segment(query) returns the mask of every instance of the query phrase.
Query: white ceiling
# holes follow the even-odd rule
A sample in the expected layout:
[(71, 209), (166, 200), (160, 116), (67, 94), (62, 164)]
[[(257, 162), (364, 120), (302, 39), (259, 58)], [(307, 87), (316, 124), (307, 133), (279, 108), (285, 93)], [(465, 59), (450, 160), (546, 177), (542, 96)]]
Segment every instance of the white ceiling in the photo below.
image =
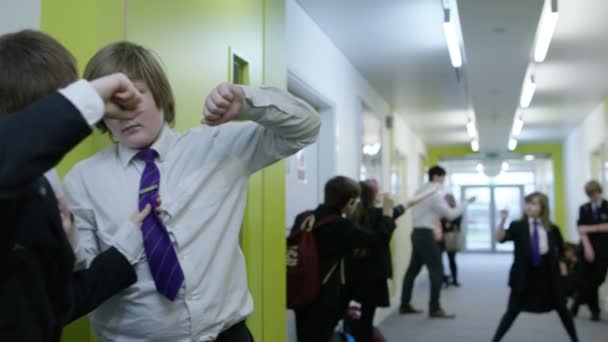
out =
[[(469, 141), (465, 128), (467, 115), (473, 108), (477, 116), (482, 152), (501, 152), (505, 151), (526, 68), (530, 60), (543, 0), (459, 0), (458, 5), (463, 41), (465, 64), (458, 76), (451, 65), (442, 26), (443, 6), (440, 0), (298, 0), (303, 7), (375, 88), (429, 145), (463, 144)], [(520, 138), (522, 142), (560, 140), (608, 94), (608, 21), (604, 17), (608, 12), (608, 0), (559, 0), (560, 19), (546, 61), (535, 67), (537, 91), (530, 108), (523, 112), (526, 124)]]

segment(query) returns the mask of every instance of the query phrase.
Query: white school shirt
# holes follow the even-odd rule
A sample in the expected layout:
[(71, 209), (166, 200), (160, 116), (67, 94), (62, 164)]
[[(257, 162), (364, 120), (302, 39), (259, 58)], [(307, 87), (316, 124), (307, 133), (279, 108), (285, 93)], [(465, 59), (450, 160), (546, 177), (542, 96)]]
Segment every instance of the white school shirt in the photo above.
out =
[[(411, 209), (412, 211), (414, 228), (418, 229), (423, 228), (433, 230), (441, 220), (441, 219), (454, 220), (463, 214), (467, 207), (466, 202), (457, 208), (451, 208), (447, 203), (445, 199), (445, 192), (441, 191), (436, 191), (436, 192), (423, 200)], [(430, 182), (423, 185), (415, 194), (419, 195), (428, 191), (437, 185), (431, 182)]]
[[(546, 229), (544, 227), (541, 220), (540, 219), (536, 219), (538, 223), (539, 241), (540, 250), (540, 254), (543, 255), (547, 254), (549, 250), (548, 239), (548, 233)], [(534, 223), (535, 219), (529, 217), (529, 229), (531, 240), (529, 241), (532, 241), (532, 237), (534, 230)]]
[(156, 142), (151, 146), (159, 153), (156, 162), (161, 174), (160, 189), (165, 225), (176, 249), (185, 280), (176, 300), (170, 301), (157, 291), (144, 253), (141, 230), (128, 219), (137, 210), (140, 178), (145, 164), (134, 156), (138, 151), (116, 144), (77, 164), (66, 177), (65, 186), (69, 204), (75, 216), (79, 243), (74, 252), (85, 265), (96, 255), (114, 245), (134, 264), (138, 279), (137, 283), (104, 303), (89, 316), (99, 342), (162, 342), (213, 341), (223, 331), (246, 319), (253, 311), (252, 299), (248, 289), (245, 260), (239, 245), (239, 238), (247, 197), (248, 179), (251, 174), (281, 159), (288, 157), (316, 140), (320, 126), (320, 118), (309, 105), (276, 88), (243, 87), (246, 99), (244, 109), (239, 118), (250, 122), (235, 122), (216, 127), (200, 126), (180, 135), (165, 126)]

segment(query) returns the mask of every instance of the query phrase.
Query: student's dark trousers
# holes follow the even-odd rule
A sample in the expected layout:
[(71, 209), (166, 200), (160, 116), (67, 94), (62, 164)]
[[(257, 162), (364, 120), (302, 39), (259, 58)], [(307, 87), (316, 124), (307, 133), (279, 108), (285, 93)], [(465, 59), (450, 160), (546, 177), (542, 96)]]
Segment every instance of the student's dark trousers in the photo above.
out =
[(318, 304), (295, 310), (297, 341), (300, 342), (329, 342), (332, 336), (338, 320), (336, 318), (338, 315), (336, 311)]
[[(519, 314), (521, 313), (523, 305), (522, 300), (522, 294), (512, 291), (510, 295), (507, 311), (502, 318), (492, 341), (495, 342), (499, 342), (504, 336), (510, 328)], [(565, 301), (562, 301), (557, 305), (556, 310), (567, 332), (573, 342), (578, 342), (578, 339), (573, 319), (566, 305)]]
[(606, 278), (608, 267), (608, 260), (597, 260), (592, 263), (590, 263), (583, 261), (582, 269), (583, 277), (583, 283), (581, 292), (577, 297), (574, 305), (575, 311), (578, 311), (578, 307), (583, 304), (587, 304), (592, 314), (599, 315), (600, 311), (599, 300), (599, 289), (604, 282)]
[(403, 282), (401, 302), (403, 306), (410, 304), (414, 283), (416, 278), (420, 272), (424, 264), (427, 267), (429, 274), (431, 286), (431, 296), (429, 306), (430, 312), (434, 312), (440, 309), (439, 299), (443, 276), (443, 267), (440, 248), (435, 238), (433, 229), (421, 228), (415, 228), (411, 237), (413, 248), (410, 263)]
[(254, 339), (246, 325), (244, 321), (233, 326), (219, 335), (216, 342), (254, 342)]

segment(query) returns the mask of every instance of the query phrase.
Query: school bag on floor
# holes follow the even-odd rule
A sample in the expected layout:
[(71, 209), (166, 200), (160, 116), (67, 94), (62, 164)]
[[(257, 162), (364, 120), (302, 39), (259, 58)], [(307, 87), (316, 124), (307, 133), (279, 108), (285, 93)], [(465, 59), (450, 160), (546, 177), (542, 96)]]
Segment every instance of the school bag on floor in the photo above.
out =
[(387, 342), (386, 338), (383, 336), (377, 327), (374, 327), (373, 334), (373, 339), (372, 337), (373, 342)]
[[(309, 211), (304, 213), (304, 218), (299, 227), (293, 227), (292, 231), (287, 239), (287, 307), (291, 309), (310, 304), (318, 297), (322, 283), (319, 273), (319, 261), (317, 245), (313, 232), (321, 226), (339, 219), (339, 215), (331, 215), (324, 217), (317, 221), (314, 213)], [(337, 266), (337, 263), (324, 278), (323, 283), (325, 283)]]
[(354, 337), (350, 334), (346, 332), (345, 332), (337, 331), (339, 332), (335, 332), (331, 340), (331, 342), (355, 342), (355, 341)]

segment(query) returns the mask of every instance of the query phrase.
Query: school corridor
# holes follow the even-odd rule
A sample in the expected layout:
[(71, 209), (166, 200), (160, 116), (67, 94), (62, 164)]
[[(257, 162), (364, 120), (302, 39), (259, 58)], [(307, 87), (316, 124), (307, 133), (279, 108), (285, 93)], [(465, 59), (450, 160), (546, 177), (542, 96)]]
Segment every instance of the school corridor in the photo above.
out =
[[(333, 228), (322, 243), (316, 235), (306, 251), (321, 260), (310, 268), (328, 281), (322, 284), (313, 275), (315, 298), (306, 298), (304, 320), (326, 336), (337, 334), (345, 297), (356, 292), (374, 308), (387, 306), (369, 315), (390, 342), (489, 342), (507, 306), (509, 270), (514, 253), (521, 258), (522, 289), (530, 291), (580, 275), (585, 281), (575, 290), (600, 308), (594, 323), (586, 306), (575, 320), (581, 342), (608, 342), (608, 199), (608, 92), (608, 0), (0, 0), (0, 37), (41, 36), (59, 46), (74, 77), (60, 85), (53, 83), (59, 71), (44, 63), (40, 70), (7, 64), (28, 61), (0, 38), (0, 124), (50, 93), (35, 93), (38, 73), (48, 79), (51, 93), (77, 83), (88, 89), (98, 69), (127, 74), (124, 83), (138, 85), (132, 95), (146, 99), (146, 108), (124, 109), (115, 93), (100, 103), (132, 113), (112, 114), (102, 107), (93, 119), (68, 96), (60, 96), (86, 131), (76, 145), (64, 146), (46, 171), (31, 174), (42, 181), (41, 196), (58, 194), (68, 202), (52, 197), (45, 205), (56, 222), (54, 238), (63, 246), (66, 274), (72, 276), (101, 254), (114, 251), (126, 270), (136, 273), (139, 281), (108, 294), (109, 300), (83, 311), (77, 320), (53, 319), (61, 342), (188, 342), (192, 341), (323, 342), (297, 340), (296, 323), (288, 298), (289, 270), (300, 265), (299, 242), (288, 238), (293, 230), (311, 232), (315, 222)], [(461, 288), (442, 289), (442, 302), (433, 310), (435, 315), (456, 314), (455, 320), (428, 319), (429, 282), (425, 269), (416, 280), (412, 304), (426, 313), (416, 316), (398, 316), (401, 287), (413, 250), (425, 250), (437, 276), (439, 245), (447, 246), (449, 232), (452, 251), (458, 251)], [(541, 315), (521, 314), (503, 340), (509, 342), (556, 342), (569, 340), (556, 312)], [(17, 165), (16, 175), (28, 175), (38, 158), (29, 157), (29, 146), (2, 134), (0, 144), (0, 172)], [(33, 128), (63, 138), (74, 132), (28, 123), (7, 131), (39, 148), (56, 146)], [(131, 224), (143, 226), (145, 219), (164, 241), (162, 249), (142, 236)], [(108, 290), (114, 266), (99, 272), (98, 290)], [(508, 229), (514, 221), (519, 229), (531, 231), (516, 242)], [(0, 200), (22, 195), (8, 183), (8, 196), (0, 190)], [(24, 214), (7, 206), (15, 216), (43, 217), (38, 211)], [(161, 255), (152, 266), (143, 251)], [(142, 129), (146, 139), (133, 143), (130, 138)], [(582, 266), (565, 273), (560, 262)], [(130, 51), (104, 56), (119, 45)], [(134, 256), (127, 258), (120, 244), (128, 244)], [(89, 91), (90, 102), (100, 102), (98, 92)], [(11, 251), (28, 243), (10, 240)], [(54, 281), (53, 268), (39, 268)], [(35, 261), (60, 260), (54, 253)], [(66, 285), (59, 281), (45, 285), (61, 289)], [(320, 323), (319, 311), (333, 317)], [(23, 165), (7, 160), (13, 158), (27, 158)], [(316, 219), (300, 216), (314, 210)], [(24, 46), (44, 50), (38, 42)], [(524, 279), (533, 268), (537, 278)], [(150, 119), (150, 128), (137, 120)], [(572, 255), (561, 253), (565, 244)]]
[[(481, 342), (490, 341), (506, 306), (509, 293), (507, 285), (508, 272), (512, 261), (512, 254), (490, 254), (471, 253), (459, 255), (458, 260), (461, 272), (461, 288), (450, 287), (442, 292), (442, 299), (447, 310), (458, 314), (455, 320), (429, 320), (425, 314), (417, 316), (406, 316), (392, 315), (379, 326), (389, 342), (409, 341), (424, 342), (452, 341)], [(541, 342), (550, 341), (554, 342), (569, 341), (555, 311), (550, 313), (540, 315), (521, 313), (503, 341), (508, 342)], [(588, 310), (582, 310), (576, 322), (580, 340), (586, 342), (606, 342), (608, 328), (608, 322), (590, 323)], [(416, 300), (412, 303), (418, 308), (425, 308), (429, 292), (427, 274), (421, 274), (415, 288)]]

